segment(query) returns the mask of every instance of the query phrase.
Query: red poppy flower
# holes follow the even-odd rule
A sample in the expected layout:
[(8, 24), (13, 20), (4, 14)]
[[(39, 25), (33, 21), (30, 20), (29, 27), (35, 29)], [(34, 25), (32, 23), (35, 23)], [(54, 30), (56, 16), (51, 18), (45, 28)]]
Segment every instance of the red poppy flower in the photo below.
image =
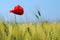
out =
[(11, 12), (18, 15), (23, 15), (24, 11), (24, 9), (19, 5), (18, 5), (14, 7), (14, 10), (10, 10), (10, 12)]

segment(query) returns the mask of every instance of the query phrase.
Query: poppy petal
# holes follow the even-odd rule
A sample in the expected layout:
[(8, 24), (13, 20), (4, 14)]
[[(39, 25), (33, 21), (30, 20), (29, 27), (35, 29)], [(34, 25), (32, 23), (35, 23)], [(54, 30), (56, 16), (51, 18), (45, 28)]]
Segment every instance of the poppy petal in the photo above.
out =
[(14, 10), (10, 10), (10, 12), (14, 12)]
[(22, 15), (24, 12), (23, 8), (19, 5), (18, 5), (14, 7), (14, 10), (11, 10), (9, 11), (15, 14)]

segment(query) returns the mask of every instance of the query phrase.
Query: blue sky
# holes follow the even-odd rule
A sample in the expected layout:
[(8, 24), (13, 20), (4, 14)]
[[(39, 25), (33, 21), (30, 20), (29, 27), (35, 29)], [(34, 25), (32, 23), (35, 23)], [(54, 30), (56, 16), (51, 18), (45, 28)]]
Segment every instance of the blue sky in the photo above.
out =
[(24, 8), (24, 14), (22, 16), (18, 15), (16, 15), (16, 21), (19, 22), (30, 22), (28, 21), (32, 22), (35, 21), (33, 22), (38, 21), (34, 14), (37, 14), (37, 10), (40, 10), (41, 16), (39, 20), (44, 20), (53, 21), (60, 20), (60, 0), (0, 0), (0, 19), (2, 19), (6, 21), (10, 21), (8, 22), (14, 21), (15, 17), (15, 15), (14, 14), (9, 12), (9, 10), (13, 9), (14, 7), (15, 6), (19, 4), (20, 5)]

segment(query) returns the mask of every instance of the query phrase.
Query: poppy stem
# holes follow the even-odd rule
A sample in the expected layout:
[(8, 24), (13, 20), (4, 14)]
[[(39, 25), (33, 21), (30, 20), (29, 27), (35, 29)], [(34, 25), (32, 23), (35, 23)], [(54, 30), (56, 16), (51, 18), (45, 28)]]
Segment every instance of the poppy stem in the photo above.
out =
[(16, 22), (16, 14), (15, 16), (15, 24)]

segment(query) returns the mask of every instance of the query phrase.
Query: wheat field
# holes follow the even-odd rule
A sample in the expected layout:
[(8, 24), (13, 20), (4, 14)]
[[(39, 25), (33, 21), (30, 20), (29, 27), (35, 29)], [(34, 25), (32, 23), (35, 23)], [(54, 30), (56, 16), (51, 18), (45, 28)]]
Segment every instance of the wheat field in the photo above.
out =
[(0, 22), (0, 40), (60, 40), (60, 23), (57, 22), (51, 23), (48, 22), (36, 23), (35, 24), (33, 23), (20, 24), (18, 23), (19, 24), (13, 23), (8, 23)]

